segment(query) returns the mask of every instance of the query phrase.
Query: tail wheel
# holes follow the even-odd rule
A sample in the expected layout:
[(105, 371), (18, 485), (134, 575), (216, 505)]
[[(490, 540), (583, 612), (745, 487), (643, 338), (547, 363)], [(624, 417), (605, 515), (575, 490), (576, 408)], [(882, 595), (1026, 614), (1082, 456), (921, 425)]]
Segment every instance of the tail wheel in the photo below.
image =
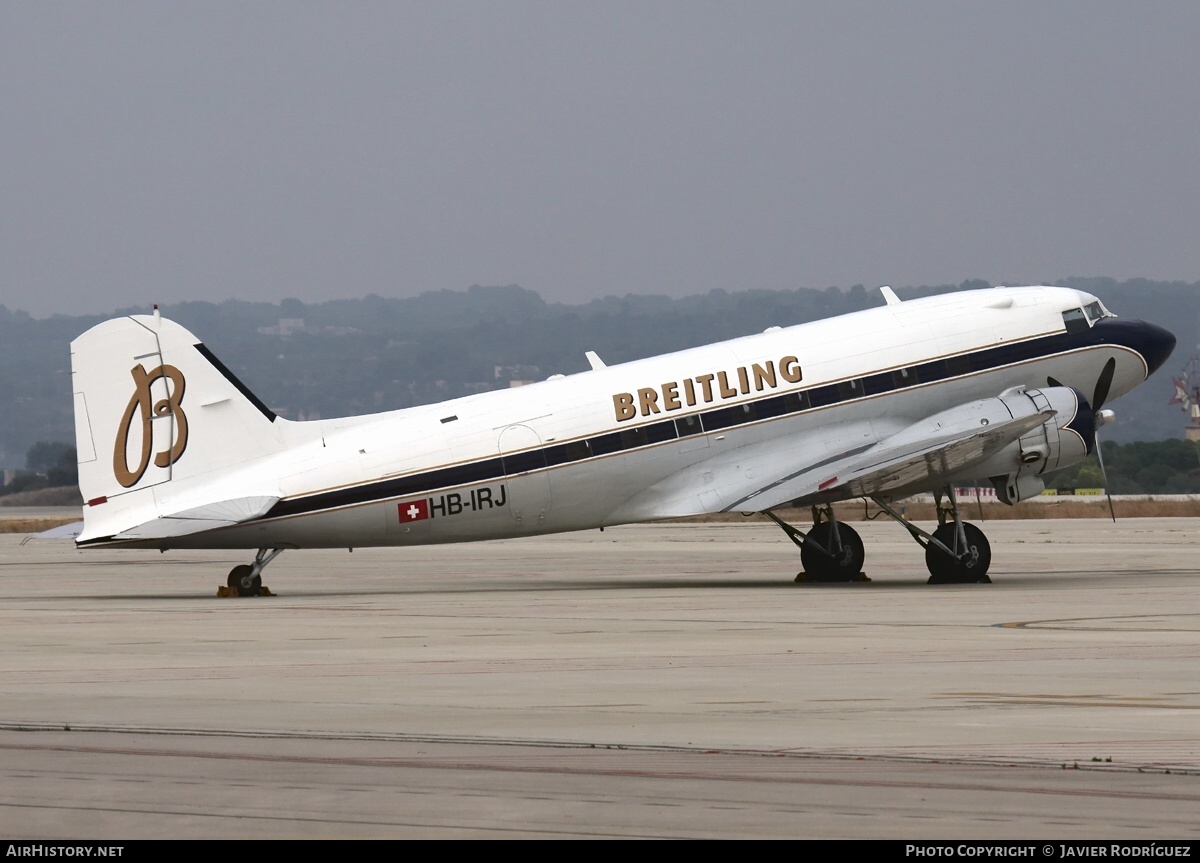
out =
[[(809, 530), (801, 547), (801, 559), (806, 575), (816, 582), (846, 582), (854, 580), (861, 572), (865, 556), (864, 545), (857, 531), (845, 524), (824, 521), (816, 524)], [(841, 545), (840, 550), (834, 538), (835, 527)]]
[(963, 527), (966, 539), (966, 548), (961, 548), (957, 530), (951, 521), (936, 528), (932, 536), (956, 552), (954, 556), (948, 555), (943, 549), (932, 543), (926, 545), (926, 564), (930, 573), (929, 584), (991, 583), (987, 574), (991, 560), (990, 546), (984, 533), (973, 524), (964, 522)]
[(233, 568), (229, 574), (227, 581), (227, 587), (236, 590), (239, 597), (259, 596), (262, 584), (261, 575), (255, 574), (252, 565), (240, 565)]

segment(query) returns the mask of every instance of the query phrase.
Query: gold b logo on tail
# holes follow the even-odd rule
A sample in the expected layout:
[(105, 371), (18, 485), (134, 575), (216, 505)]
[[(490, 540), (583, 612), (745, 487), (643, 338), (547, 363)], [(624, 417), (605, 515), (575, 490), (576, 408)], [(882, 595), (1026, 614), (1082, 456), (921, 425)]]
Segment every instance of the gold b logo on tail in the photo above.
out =
[[(135, 391), (121, 418), (114, 447), (113, 466), (114, 475), (122, 487), (129, 488), (138, 482), (149, 467), (154, 438), (152, 424), (154, 418), (173, 417), (175, 425), (174, 440), (170, 447), (155, 454), (154, 464), (161, 468), (170, 466), (179, 459), (187, 445), (188, 435), (187, 417), (180, 406), (185, 392), (185, 378), (178, 369), (170, 365), (161, 365), (149, 372), (139, 363), (130, 370), (135, 383)], [(135, 469), (129, 469), (127, 453), (135, 412), (141, 415), (140, 459)], [(151, 386), (160, 379), (165, 379), (166, 397), (155, 402)]]

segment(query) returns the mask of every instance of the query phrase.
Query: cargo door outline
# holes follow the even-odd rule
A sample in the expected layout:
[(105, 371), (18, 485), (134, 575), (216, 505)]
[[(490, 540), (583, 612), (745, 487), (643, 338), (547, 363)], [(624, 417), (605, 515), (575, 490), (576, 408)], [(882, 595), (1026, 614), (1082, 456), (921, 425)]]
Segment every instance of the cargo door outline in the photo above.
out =
[(536, 529), (542, 526), (547, 519), (551, 503), (550, 485), (541, 438), (530, 426), (515, 423), (502, 429), (499, 436), (498, 444), (507, 486), (508, 506), (511, 517), (523, 528)]

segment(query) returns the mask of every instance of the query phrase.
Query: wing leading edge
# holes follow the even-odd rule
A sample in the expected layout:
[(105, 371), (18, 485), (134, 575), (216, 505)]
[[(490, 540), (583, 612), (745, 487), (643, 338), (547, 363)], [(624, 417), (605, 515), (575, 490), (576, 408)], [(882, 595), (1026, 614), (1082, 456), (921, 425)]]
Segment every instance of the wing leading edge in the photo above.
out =
[(908, 430), (859, 452), (848, 454), (840, 459), (807, 467), (779, 478), (753, 491), (726, 507), (725, 511), (751, 510), (763, 511), (794, 503), (810, 503), (903, 493), (930, 488), (985, 461), (1011, 443), (1054, 417), (1057, 412), (1051, 407), (1033, 414), (998, 423), (990, 422), (977, 430), (959, 431), (914, 440)]

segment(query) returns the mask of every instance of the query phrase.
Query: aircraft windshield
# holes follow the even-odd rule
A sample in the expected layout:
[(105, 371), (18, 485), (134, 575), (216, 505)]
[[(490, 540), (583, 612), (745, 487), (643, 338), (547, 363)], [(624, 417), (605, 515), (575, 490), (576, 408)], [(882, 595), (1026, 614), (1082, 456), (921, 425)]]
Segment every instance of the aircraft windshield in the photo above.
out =
[(1091, 323), (1085, 315), (1083, 310), (1078, 308), (1065, 310), (1062, 314), (1064, 324), (1068, 333), (1073, 333), (1085, 331), (1090, 327)]
[(1097, 299), (1080, 308), (1068, 309), (1062, 313), (1064, 324), (1068, 333), (1085, 331), (1102, 318), (1112, 316)]

